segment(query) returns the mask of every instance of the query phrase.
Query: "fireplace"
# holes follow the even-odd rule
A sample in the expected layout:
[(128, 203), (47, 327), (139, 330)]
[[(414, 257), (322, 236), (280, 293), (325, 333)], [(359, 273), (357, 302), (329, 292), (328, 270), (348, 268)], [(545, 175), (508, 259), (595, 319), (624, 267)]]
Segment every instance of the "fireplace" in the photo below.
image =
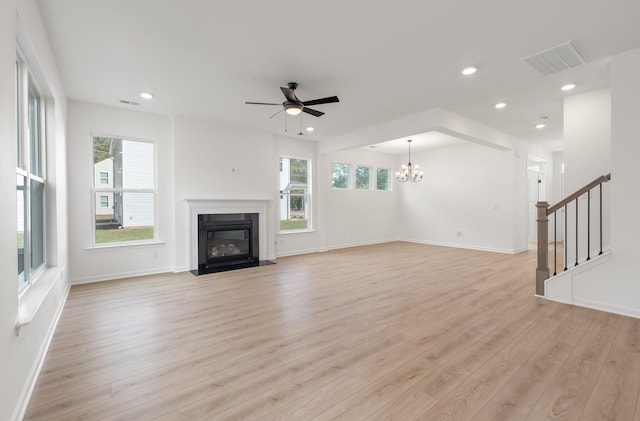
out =
[(258, 223), (259, 213), (231, 213), (229, 214), (198, 214), (198, 264), (197, 275), (259, 265), (259, 230)]

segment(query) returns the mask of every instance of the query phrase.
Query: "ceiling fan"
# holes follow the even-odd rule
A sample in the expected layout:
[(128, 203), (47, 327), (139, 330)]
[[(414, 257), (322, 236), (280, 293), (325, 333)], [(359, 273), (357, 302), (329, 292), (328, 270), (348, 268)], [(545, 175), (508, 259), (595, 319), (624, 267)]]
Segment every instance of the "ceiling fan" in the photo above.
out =
[(337, 96), (326, 97), (308, 101), (302, 101), (297, 98), (294, 91), (298, 87), (298, 83), (293, 82), (289, 82), (287, 87), (282, 87), (280, 88), (286, 99), (283, 103), (245, 102), (246, 104), (261, 105), (276, 105), (284, 107), (279, 111), (270, 117), (273, 117), (283, 111), (290, 115), (297, 115), (303, 112), (318, 117), (324, 115), (325, 113), (314, 109), (308, 108), (308, 106), (338, 102), (340, 101)]

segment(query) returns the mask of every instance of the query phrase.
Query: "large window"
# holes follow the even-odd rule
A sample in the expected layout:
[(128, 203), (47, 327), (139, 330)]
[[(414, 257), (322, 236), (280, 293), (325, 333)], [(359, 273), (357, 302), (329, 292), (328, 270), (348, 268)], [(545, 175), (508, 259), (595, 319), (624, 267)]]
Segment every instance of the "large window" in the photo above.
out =
[(311, 204), (311, 191), (310, 187), (311, 161), (307, 159), (285, 157), (281, 157), (279, 162), (280, 170), (279, 190), (280, 192), (280, 231), (311, 230), (310, 214)]
[(46, 171), (44, 159), (45, 135), (45, 111), (44, 100), (38, 88), (32, 78), (27, 64), (19, 56), (16, 60), (16, 191), (18, 282), (18, 289), (23, 291), (31, 284), (46, 265), (45, 252), (45, 204)]
[(332, 188), (339, 189), (350, 189), (350, 164), (340, 163), (332, 163)]
[(155, 146), (153, 142), (109, 137), (93, 137), (94, 194), (95, 228), (95, 244), (140, 241), (144, 242), (155, 239), (155, 200), (156, 193), (155, 170)]

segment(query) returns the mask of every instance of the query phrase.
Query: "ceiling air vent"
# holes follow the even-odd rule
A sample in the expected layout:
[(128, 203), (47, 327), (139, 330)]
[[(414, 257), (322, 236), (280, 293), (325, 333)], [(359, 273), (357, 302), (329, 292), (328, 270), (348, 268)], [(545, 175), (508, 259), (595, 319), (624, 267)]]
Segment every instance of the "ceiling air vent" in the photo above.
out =
[(563, 70), (581, 65), (587, 62), (571, 41), (565, 43), (552, 48), (521, 59), (528, 64), (544, 76), (559, 72)]
[(130, 105), (137, 106), (141, 105), (137, 102), (125, 100), (120, 100), (120, 103)]

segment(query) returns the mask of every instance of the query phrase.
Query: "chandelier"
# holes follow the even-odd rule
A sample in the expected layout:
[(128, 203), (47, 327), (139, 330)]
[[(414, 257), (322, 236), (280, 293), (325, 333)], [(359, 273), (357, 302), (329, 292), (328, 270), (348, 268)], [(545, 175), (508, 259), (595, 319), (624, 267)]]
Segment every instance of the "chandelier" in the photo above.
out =
[(407, 140), (409, 144), (409, 161), (407, 165), (402, 164), (401, 171), (396, 172), (396, 180), (400, 182), (409, 182), (413, 183), (422, 181), (424, 174), (420, 169), (419, 165), (413, 166), (411, 162), (411, 150), (410, 145), (412, 141), (411, 139)]

